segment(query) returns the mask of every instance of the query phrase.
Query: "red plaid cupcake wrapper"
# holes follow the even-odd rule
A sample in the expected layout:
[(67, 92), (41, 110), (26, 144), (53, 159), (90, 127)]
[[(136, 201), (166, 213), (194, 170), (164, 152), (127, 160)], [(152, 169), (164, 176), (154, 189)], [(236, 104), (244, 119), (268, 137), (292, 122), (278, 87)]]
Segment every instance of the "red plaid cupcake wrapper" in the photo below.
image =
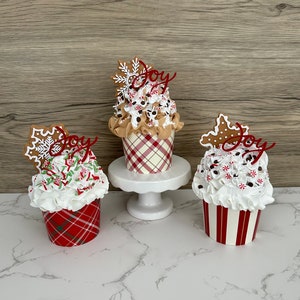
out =
[(255, 238), (259, 221), (261, 212), (261, 210), (251, 211), (237, 211), (230, 209), (224, 207), (219, 205), (210, 204), (203, 200), (204, 226), (205, 232), (208, 236), (220, 243), (230, 245), (244, 245), (254, 240)]
[(69, 210), (64, 209), (60, 211), (51, 213), (49, 212), (43, 212), (43, 214), (50, 241), (57, 245), (66, 247), (70, 247), (80, 245), (88, 242), (95, 238), (98, 234), (100, 229), (100, 200), (96, 200), (91, 203), (85, 206), (79, 210), (74, 212)]
[(170, 168), (172, 161), (173, 146), (174, 136), (174, 131), (169, 138), (165, 139), (161, 139), (156, 136), (137, 134), (132, 134), (127, 137), (122, 139), (126, 165), (128, 170), (136, 172), (142, 174), (153, 174), (162, 172), (167, 170)]

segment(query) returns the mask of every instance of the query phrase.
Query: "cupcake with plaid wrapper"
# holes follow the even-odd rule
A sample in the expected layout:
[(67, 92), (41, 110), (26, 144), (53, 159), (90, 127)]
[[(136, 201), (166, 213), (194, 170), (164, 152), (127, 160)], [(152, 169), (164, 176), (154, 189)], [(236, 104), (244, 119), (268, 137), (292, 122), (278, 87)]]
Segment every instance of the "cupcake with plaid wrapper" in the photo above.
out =
[(174, 79), (177, 73), (171, 75), (162, 71), (160, 72), (147, 65), (140, 59), (136, 57), (129, 63), (119, 61), (119, 72), (113, 76), (113, 80), (118, 86), (116, 95), (117, 99), (114, 108), (114, 114), (109, 120), (109, 128), (111, 132), (122, 139), (126, 165), (128, 170), (142, 174), (153, 174), (163, 172), (170, 168), (172, 160), (174, 133), (182, 128), (183, 124), (180, 120), (180, 116), (177, 111), (175, 101), (170, 98), (168, 85), (170, 81)]
[(100, 229), (100, 201), (108, 191), (108, 180), (98, 163), (90, 147), (97, 141), (97, 137), (93, 141), (74, 135), (70, 135), (63, 125), (55, 125), (48, 127), (32, 125), (29, 140), (25, 147), (24, 155), (33, 163), (38, 171), (38, 173), (32, 177), (32, 184), (28, 189), (31, 206), (41, 209), (45, 222), (49, 238), (56, 245), (68, 247), (80, 245), (88, 242), (95, 238), (98, 234)]
[(270, 145), (266, 142), (249, 134), (249, 127), (240, 124), (232, 125), (229, 121), (227, 116), (220, 114), (216, 120), (216, 125), (214, 130), (202, 135), (200, 142), (201, 146), (209, 147), (197, 168), (192, 184), (192, 188), (194, 192), (203, 202), (204, 225), (206, 234), (216, 241), (220, 243), (231, 245), (244, 245), (254, 240), (256, 233), (261, 212), (266, 206), (274, 201), (273, 194), (273, 188), (270, 182), (267, 168), (268, 164), (268, 154), (265, 152), (275, 146), (275, 143)]

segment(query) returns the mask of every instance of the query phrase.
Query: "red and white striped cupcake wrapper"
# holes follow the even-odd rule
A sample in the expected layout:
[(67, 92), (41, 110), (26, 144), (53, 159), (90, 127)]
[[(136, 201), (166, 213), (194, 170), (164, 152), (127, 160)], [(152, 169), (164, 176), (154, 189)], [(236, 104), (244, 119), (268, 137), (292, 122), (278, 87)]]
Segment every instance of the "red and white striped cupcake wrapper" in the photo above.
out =
[(261, 210), (252, 211), (238, 211), (230, 209), (224, 207), (219, 205), (209, 204), (203, 200), (203, 204), (204, 222), (205, 233), (211, 238), (220, 243), (228, 245), (244, 245), (254, 240), (256, 233), (260, 217)]
[(91, 203), (85, 206), (79, 210), (74, 212), (66, 209), (56, 212), (51, 213), (49, 212), (43, 212), (43, 214), (50, 241), (55, 244), (60, 246), (69, 247), (81, 245), (90, 241), (95, 238), (98, 234), (100, 229), (100, 200), (96, 200)]
[(174, 131), (169, 138), (165, 139), (161, 139), (156, 136), (137, 134), (131, 134), (127, 137), (122, 139), (123, 143), (123, 148), (125, 156), (125, 160), (127, 169), (141, 174), (153, 174), (162, 172), (167, 170), (170, 168), (172, 161), (173, 146), (174, 136)]

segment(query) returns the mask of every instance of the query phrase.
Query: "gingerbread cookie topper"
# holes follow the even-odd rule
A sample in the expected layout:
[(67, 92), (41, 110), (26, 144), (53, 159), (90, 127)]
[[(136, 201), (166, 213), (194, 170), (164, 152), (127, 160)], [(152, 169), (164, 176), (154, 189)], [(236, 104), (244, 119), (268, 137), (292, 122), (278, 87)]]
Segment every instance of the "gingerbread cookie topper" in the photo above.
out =
[[(200, 140), (201, 145), (205, 146), (216, 147), (221, 147), (224, 151), (229, 152), (234, 150), (242, 144), (247, 150), (242, 156), (246, 155), (247, 153), (254, 152), (255, 154), (251, 164), (255, 164), (260, 158), (265, 151), (270, 149), (274, 147), (275, 143), (268, 145), (268, 143), (262, 141), (262, 138), (256, 138), (248, 133), (249, 127), (236, 122), (236, 126), (231, 125), (229, 121), (228, 122), (228, 117), (220, 113), (216, 121), (217, 123), (213, 131), (211, 131), (203, 135)], [(252, 146), (255, 146), (253, 150)]]
[(119, 68), (120, 72), (114, 75), (112, 78), (119, 87), (117, 90), (117, 96), (126, 96), (127, 92), (129, 88), (138, 89), (142, 87), (149, 81), (154, 83), (151, 91), (158, 86), (162, 86), (162, 93), (164, 93), (167, 88), (170, 81), (176, 77), (176, 71), (171, 77), (169, 73), (165, 73), (165, 71), (159, 71), (147, 65), (139, 58), (135, 57), (129, 65), (125, 62), (119, 61)]
[[(52, 125), (48, 127), (44, 126), (34, 125), (31, 126), (30, 131), (28, 142), (25, 146), (24, 150), (24, 154), (34, 165), (37, 170), (41, 171), (42, 168), (45, 161), (51, 157), (50, 152), (51, 146), (57, 141), (62, 139), (64, 135), (68, 135), (68, 131), (66, 129), (63, 124), (55, 124), (57, 125)], [(52, 149), (52, 154), (58, 153), (62, 148), (62, 144), (57, 143)]]
[(117, 96), (121, 96), (125, 94), (126, 94), (134, 79), (142, 74), (147, 70), (145, 69), (151, 69), (151, 66), (146, 65), (140, 63), (140, 59), (138, 57), (134, 57), (131, 61), (130, 63), (124, 62), (120, 60), (118, 61), (119, 67), (118, 65), (119, 72), (115, 74), (112, 78), (117, 85), (119, 86), (117, 89)]
[(213, 147), (220, 147), (220, 145), (225, 144), (226, 141), (230, 139), (230, 143), (234, 143), (239, 140), (239, 138), (241, 134), (241, 129), (243, 133), (243, 134), (247, 134), (249, 129), (249, 127), (245, 125), (241, 125), (241, 127), (232, 125), (228, 119), (228, 116), (221, 114), (220, 113), (216, 120), (216, 124), (213, 130), (201, 136), (200, 143), (203, 146), (208, 147), (206, 146)]
[(87, 158), (90, 153), (91, 147), (93, 145), (97, 142), (98, 137), (95, 137), (93, 141), (89, 138), (85, 138), (84, 136), (80, 137), (76, 135), (70, 135), (62, 123), (58, 125), (52, 125), (49, 127), (34, 125), (31, 126), (29, 139), (27, 144), (25, 145), (24, 154), (28, 159), (32, 162), (39, 172), (44, 168), (44, 163), (52, 157), (58, 156), (63, 154), (66, 149), (72, 159), (75, 153), (84, 150), (84, 155), (81, 161), (84, 162)]

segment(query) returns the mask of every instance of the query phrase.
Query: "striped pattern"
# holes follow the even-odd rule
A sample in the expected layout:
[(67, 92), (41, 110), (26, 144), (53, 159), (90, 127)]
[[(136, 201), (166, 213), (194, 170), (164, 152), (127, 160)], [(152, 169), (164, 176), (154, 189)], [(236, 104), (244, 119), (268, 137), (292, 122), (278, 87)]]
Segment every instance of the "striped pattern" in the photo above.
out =
[(173, 134), (167, 139), (160, 139), (156, 136), (137, 134), (130, 134), (127, 138), (123, 138), (123, 146), (125, 157), (126, 166), (128, 170), (136, 172), (142, 174), (153, 174), (162, 172), (167, 170), (170, 168), (172, 161), (173, 146), (174, 134)]
[(60, 211), (52, 213), (48, 212), (43, 212), (43, 214), (49, 238), (53, 243), (60, 246), (69, 247), (80, 245), (88, 242), (95, 238), (98, 234), (100, 229), (100, 200), (96, 200), (91, 203), (85, 206), (79, 210), (74, 212), (69, 210), (64, 209)]
[(255, 238), (261, 212), (260, 210), (252, 211), (237, 211), (223, 207), (219, 205), (210, 204), (204, 201), (203, 200), (203, 205), (204, 223), (205, 233), (210, 237), (220, 243), (230, 245), (244, 245), (254, 240)]

